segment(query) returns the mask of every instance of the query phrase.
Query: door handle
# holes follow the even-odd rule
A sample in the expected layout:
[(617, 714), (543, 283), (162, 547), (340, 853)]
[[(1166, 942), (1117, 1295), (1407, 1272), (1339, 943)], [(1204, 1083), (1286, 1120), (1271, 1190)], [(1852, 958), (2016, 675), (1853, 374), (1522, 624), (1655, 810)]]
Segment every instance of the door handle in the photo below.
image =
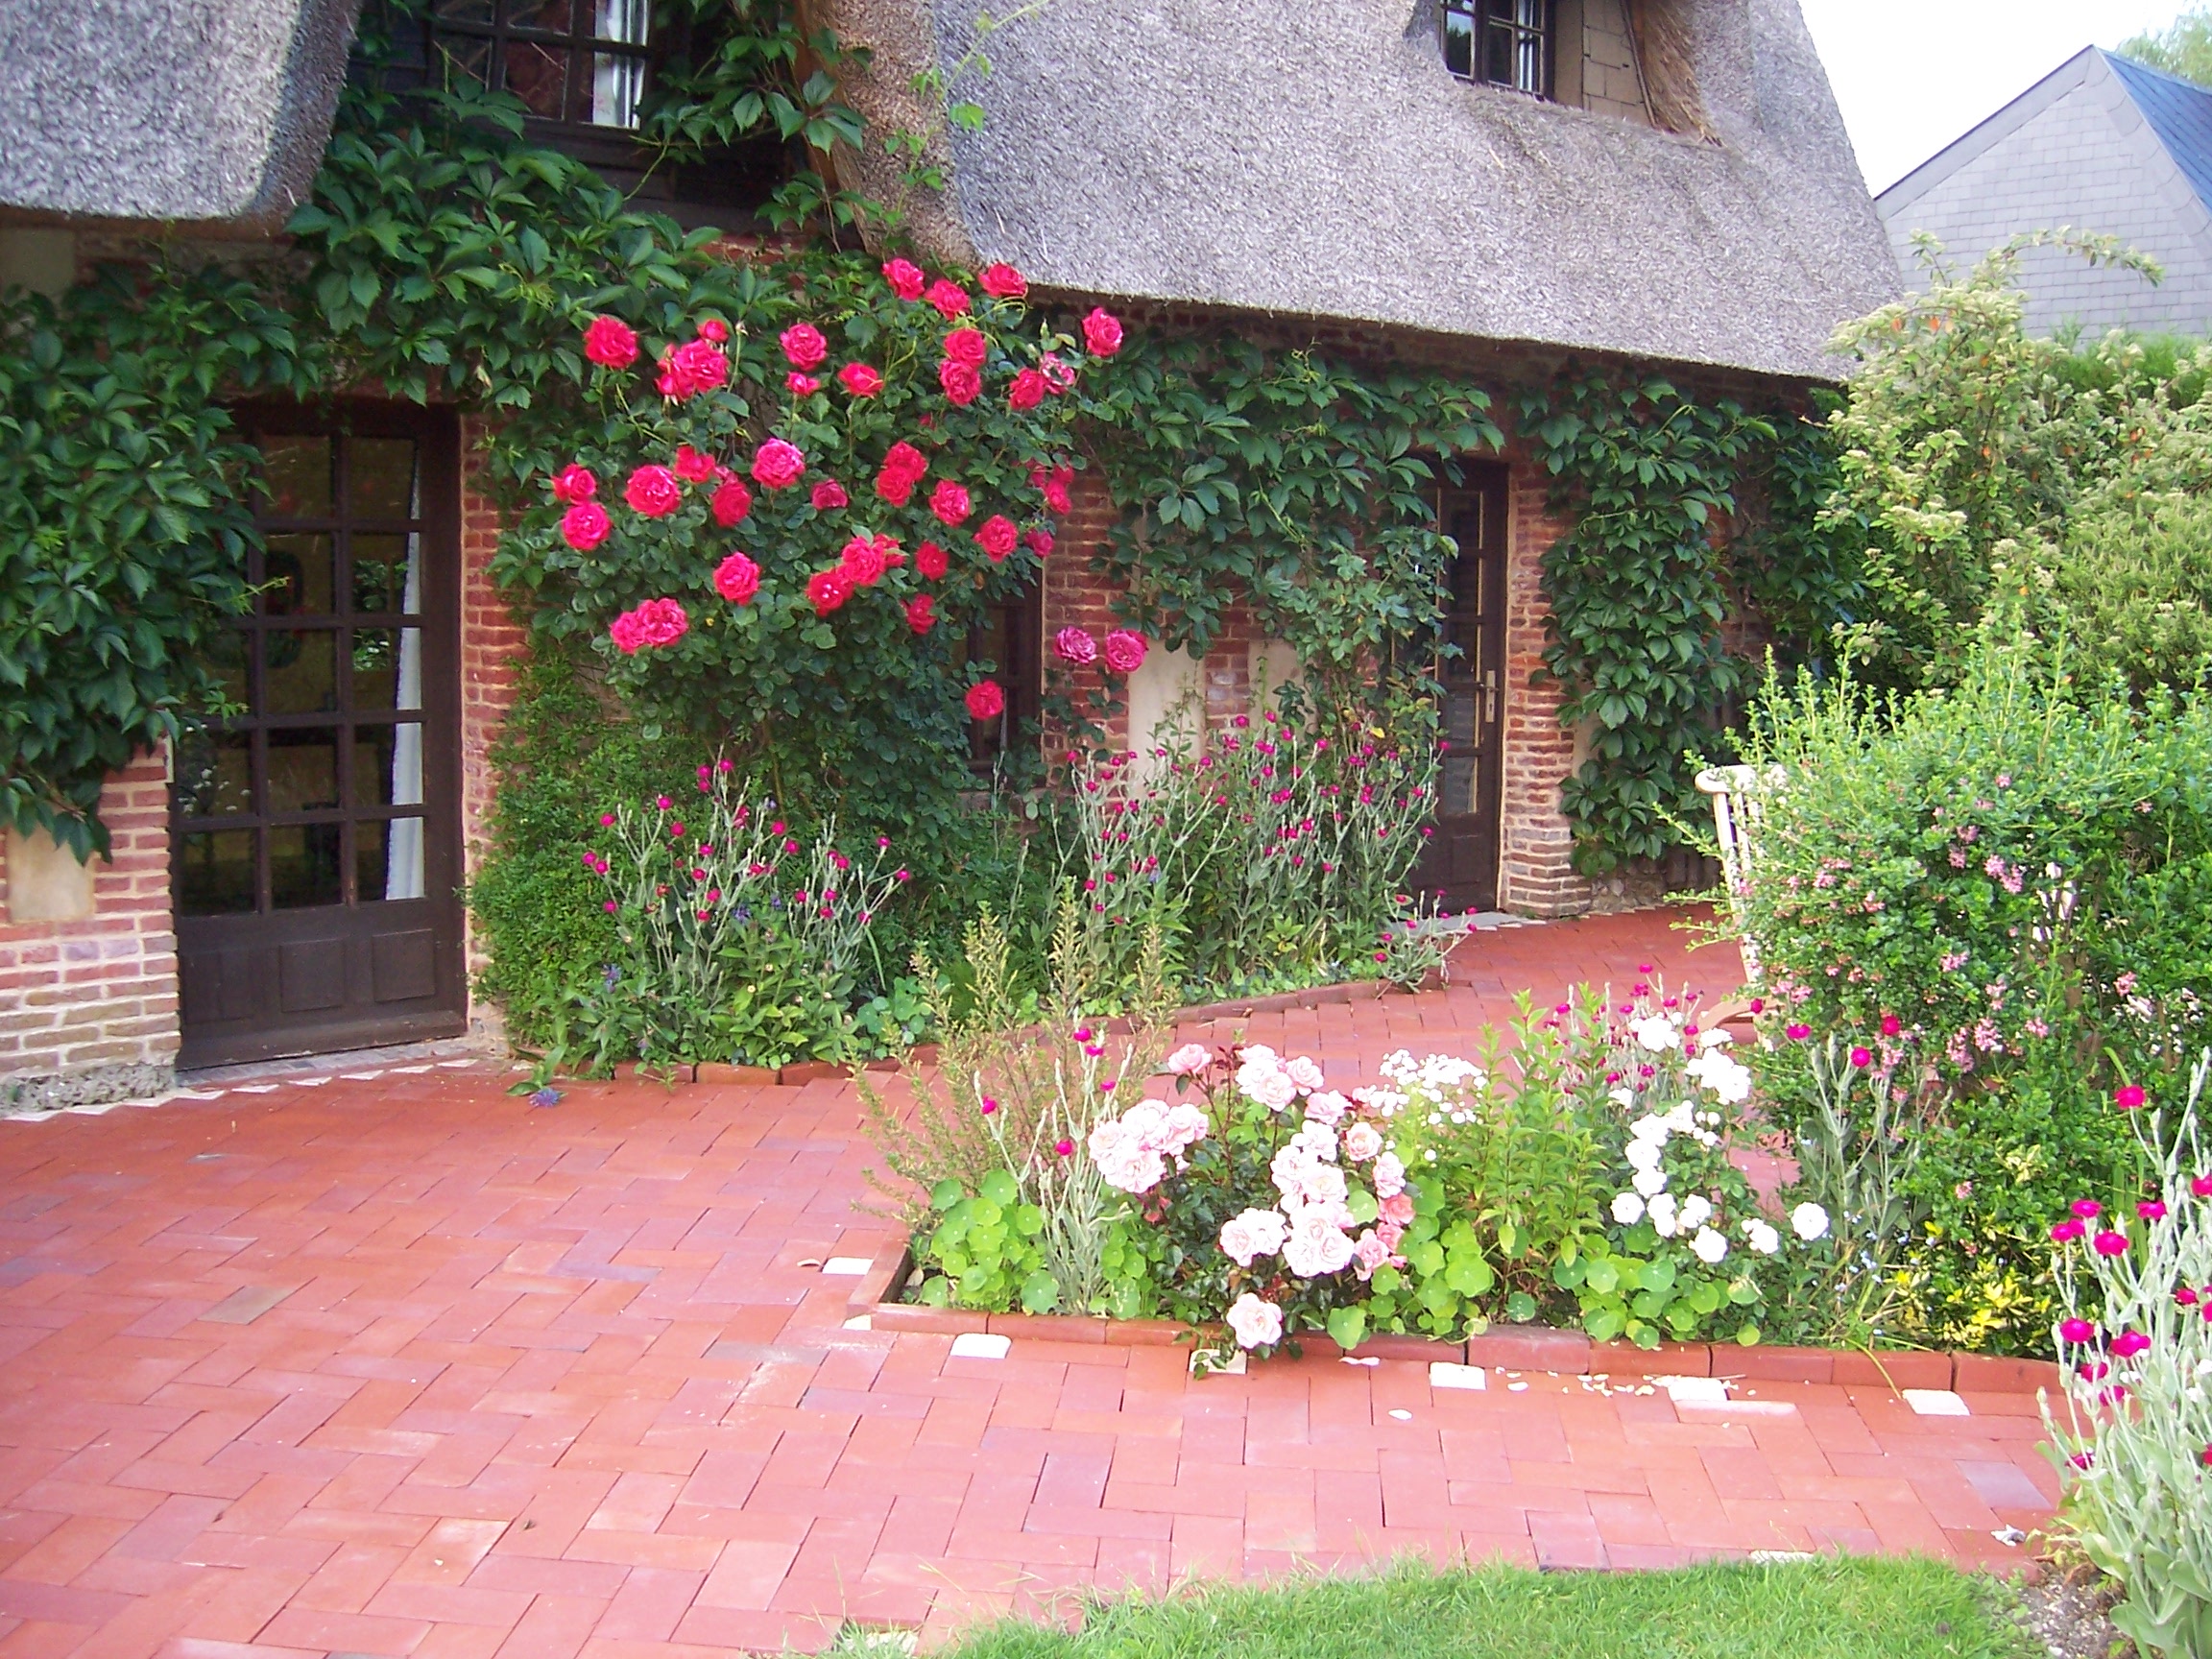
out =
[(1484, 670), (1482, 679), (1485, 723), (1495, 722), (1498, 716), (1497, 701), (1498, 695), (1497, 675), (1494, 669)]

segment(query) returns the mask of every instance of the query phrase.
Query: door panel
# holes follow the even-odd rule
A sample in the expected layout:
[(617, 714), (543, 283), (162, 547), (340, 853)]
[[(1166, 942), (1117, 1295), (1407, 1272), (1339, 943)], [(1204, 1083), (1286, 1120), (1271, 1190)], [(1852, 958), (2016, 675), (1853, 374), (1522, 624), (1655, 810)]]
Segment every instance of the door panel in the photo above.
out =
[(344, 404), (326, 410), (252, 404), (238, 415), (265, 456), (257, 512), (267, 546), (252, 558), (256, 602), (216, 652), (235, 712), (189, 731), (177, 747), (172, 801), (173, 855), (183, 1031), (182, 1065), (197, 1066), (452, 1034), (464, 1029), (458, 743), (458, 430), (451, 414), (386, 404)]
[(1506, 473), (1502, 467), (1472, 470), (1467, 488), (1442, 490), (1438, 501), (1439, 526), (1459, 544), (1443, 640), (1457, 649), (1439, 662), (1444, 740), (1436, 830), (1414, 879), (1424, 891), (1440, 892), (1451, 909), (1494, 909), (1498, 902), (1505, 698), (1504, 647), (1507, 514)]

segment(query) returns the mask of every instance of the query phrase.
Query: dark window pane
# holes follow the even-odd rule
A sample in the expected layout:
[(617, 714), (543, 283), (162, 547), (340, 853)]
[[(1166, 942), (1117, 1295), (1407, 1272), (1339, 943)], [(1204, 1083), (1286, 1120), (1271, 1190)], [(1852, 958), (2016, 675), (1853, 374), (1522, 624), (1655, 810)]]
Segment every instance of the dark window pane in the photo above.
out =
[(508, 18), (511, 27), (567, 34), (572, 30), (575, 10), (590, 11), (592, 0), (581, 0), (581, 6), (573, 5), (571, 0), (509, 0)]
[(439, 19), (486, 24), (493, 23), (495, 11), (495, 0), (438, 0), (433, 15)]
[[(219, 682), (221, 701), (234, 713), (247, 712), (251, 704), (249, 668), (252, 636), (242, 630), (230, 629), (219, 634), (209, 644), (204, 663)], [(205, 712), (213, 715), (223, 714), (224, 709), (211, 707)]]
[(177, 811), (183, 816), (200, 818), (252, 812), (252, 733), (189, 728), (182, 733), (176, 748), (173, 800)]
[(363, 807), (419, 805), (422, 800), (422, 728), (418, 723), (404, 723), (356, 727), (354, 733), (352, 787), (354, 806)]
[(416, 709), (421, 707), (421, 631), (416, 629), (355, 629), (350, 633), (353, 680), (351, 706), (358, 710)]
[(367, 822), (356, 825), (356, 899), (362, 903), (424, 897), (422, 819), (403, 818), (385, 822)]
[(268, 809), (273, 813), (328, 809), (339, 805), (336, 730), (330, 729), (274, 729), (267, 733)]
[(182, 837), (179, 862), (177, 903), (180, 914), (191, 917), (253, 911), (256, 902), (255, 832), (251, 830), (190, 833)]
[(415, 445), (412, 439), (355, 438), (349, 447), (349, 515), (355, 518), (381, 520), (409, 519), (415, 516)]
[(332, 630), (271, 631), (263, 635), (265, 711), (271, 713), (319, 711), (336, 709), (335, 653), (336, 632)]
[(437, 48), (445, 66), (444, 84), (449, 88), (466, 83), (488, 87), (491, 84), (493, 46), (489, 39), (467, 36), (440, 36)]
[(264, 583), (259, 607), (265, 615), (326, 615), (334, 611), (334, 539), (327, 534), (280, 534), (269, 536), (264, 560)]
[(281, 909), (341, 903), (342, 825), (323, 824), (273, 828), (269, 831), (273, 906)]
[(331, 470), (333, 443), (328, 436), (264, 436), (259, 442), (264, 457), (264, 487), (269, 496), (264, 511), (275, 517), (321, 517), (329, 516), (332, 500)]
[[(352, 604), (355, 613), (399, 613), (405, 608), (407, 568), (415, 538), (407, 536), (356, 534), (350, 539)], [(421, 608), (419, 594), (415, 609)]]
[(569, 57), (567, 51), (533, 41), (510, 39), (504, 49), (505, 89), (518, 97), (530, 114), (556, 121), (565, 119)]
[(1464, 5), (1448, 6), (1444, 15), (1444, 56), (1447, 69), (1455, 76), (1467, 78), (1473, 75), (1473, 42), (1475, 19), (1470, 8)]

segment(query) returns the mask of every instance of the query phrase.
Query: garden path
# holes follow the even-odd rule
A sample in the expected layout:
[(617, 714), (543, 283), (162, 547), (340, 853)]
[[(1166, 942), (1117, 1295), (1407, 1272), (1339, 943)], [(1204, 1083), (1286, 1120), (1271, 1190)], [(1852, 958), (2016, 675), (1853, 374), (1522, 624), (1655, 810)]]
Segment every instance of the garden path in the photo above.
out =
[[(844, 1329), (851, 1280), (824, 1275), (825, 1260), (897, 1251), (894, 1230), (854, 1207), (870, 1159), (851, 1087), (575, 1086), (550, 1110), (509, 1095), (488, 1064), (453, 1059), (353, 1077), (261, 1082), (155, 1108), (0, 1123), (0, 1659), (684, 1659), (729, 1647), (822, 1647), (845, 1620), (942, 1633), (970, 1619), (1094, 1587), (1159, 1589), (1185, 1575), (1274, 1574), (1412, 1551), (1579, 1567), (1653, 1565), (1761, 1550), (1921, 1550), (2010, 1568), (2021, 1561), (1992, 1531), (2043, 1519), (2055, 1491), (2027, 1397), (1966, 1395), (1970, 1417), (1918, 1417), (1887, 1389), (1769, 1384), (1725, 1407), (1551, 1376), (1492, 1374), (1487, 1393), (1433, 1389), (1424, 1364), (1304, 1359), (1192, 1382), (1179, 1350), (1015, 1339), (1003, 1359), (954, 1358), (950, 1336)], [(1252, 1019), (1251, 1036), (1367, 1072), (1393, 1046), (1460, 1048), (1526, 985), (1550, 998), (1575, 979), (1623, 981), (1643, 960), (1685, 973), (1684, 939), (1652, 913), (1479, 935), (1446, 992)], [(1732, 984), (1737, 965), (1723, 946), (1689, 964), (1701, 983)]]

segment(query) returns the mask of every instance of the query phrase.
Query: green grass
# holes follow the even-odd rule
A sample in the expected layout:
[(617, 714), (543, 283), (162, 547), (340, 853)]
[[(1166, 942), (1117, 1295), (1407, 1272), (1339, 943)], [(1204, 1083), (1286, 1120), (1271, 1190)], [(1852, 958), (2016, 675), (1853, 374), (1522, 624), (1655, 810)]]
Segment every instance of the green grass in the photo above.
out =
[(1547, 1574), (1495, 1566), (1443, 1574), (1405, 1566), (1369, 1577), (1315, 1578), (1274, 1588), (1215, 1585), (1161, 1600), (1121, 1602), (1091, 1609), (1079, 1636), (1015, 1621), (978, 1630), (950, 1650), (954, 1659), (2025, 1659), (2035, 1649), (2008, 1615), (2008, 1594), (2002, 1587), (1932, 1561), (1828, 1557), (1814, 1562), (1711, 1566), (1666, 1573)]

